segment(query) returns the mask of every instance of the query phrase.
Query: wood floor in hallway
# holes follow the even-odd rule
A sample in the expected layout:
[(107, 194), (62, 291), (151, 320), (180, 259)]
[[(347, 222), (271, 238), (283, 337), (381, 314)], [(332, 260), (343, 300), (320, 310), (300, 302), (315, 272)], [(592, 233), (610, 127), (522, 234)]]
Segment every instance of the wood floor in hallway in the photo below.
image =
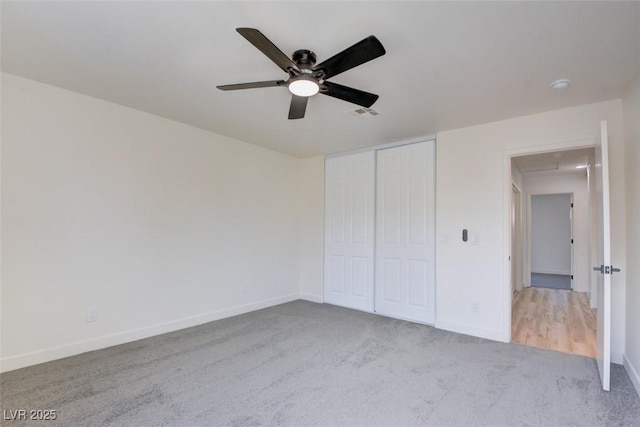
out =
[(549, 349), (591, 357), (596, 357), (596, 334), (597, 322), (595, 312), (589, 306), (588, 298), (585, 293), (562, 290), (527, 287), (513, 295), (512, 323), (512, 342), (540, 348)]

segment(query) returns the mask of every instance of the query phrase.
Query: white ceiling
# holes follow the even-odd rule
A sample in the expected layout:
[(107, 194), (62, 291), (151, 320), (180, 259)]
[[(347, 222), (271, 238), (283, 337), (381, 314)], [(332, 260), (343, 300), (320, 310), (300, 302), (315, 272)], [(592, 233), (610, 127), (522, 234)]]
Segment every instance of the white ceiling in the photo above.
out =
[[(302, 158), (410, 139), (446, 130), (571, 106), (620, 98), (640, 69), (640, 2), (235, 2), (2, 2), (2, 70), (7, 72), (128, 106)], [(287, 120), (290, 94), (284, 87), (225, 92), (216, 89), (216, 85), (286, 78), (280, 69), (234, 31), (239, 26), (258, 28), (287, 55), (300, 48), (314, 50), (320, 62), (371, 34), (378, 36), (388, 54), (330, 79), (335, 82), (381, 95), (374, 107), (381, 115), (365, 118), (347, 114), (358, 106), (319, 94), (310, 99), (304, 120)], [(554, 93), (548, 85), (558, 78), (571, 78), (570, 89)]]
[(523, 156), (512, 158), (513, 162), (520, 171), (525, 175), (534, 174), (538, 175), (543, 174), (586, 174), (586, 167), (589, 162), (589, 158), (595, 156), (595, 148), (584, 148), (571, 150), (552, 152), (548, 152)]

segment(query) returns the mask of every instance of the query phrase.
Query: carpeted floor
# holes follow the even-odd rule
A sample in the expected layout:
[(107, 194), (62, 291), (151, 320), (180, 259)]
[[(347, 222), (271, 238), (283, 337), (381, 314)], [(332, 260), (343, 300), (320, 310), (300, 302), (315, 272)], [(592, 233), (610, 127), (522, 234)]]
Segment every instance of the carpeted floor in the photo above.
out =
[(531, 284), (533, 287), (571, 290), (571, 280), (570, 275), (547, 274), (539, 273), (531, 273)]
[(511, 344), (498, 343), (447, 332), (421, 325), (326, 305), (298, 301), (164, 335), (14, 371), (0, 375), (2, 410), (56, 409), (57, 421), (36, 423), (3, 421), (3, 425), (126, 426), (247, 426), (256, 425), (321, 426), (639, 426), (640, 400), (622, 367), (612, 366), (612, 392), (602, 392), (594, 359)]

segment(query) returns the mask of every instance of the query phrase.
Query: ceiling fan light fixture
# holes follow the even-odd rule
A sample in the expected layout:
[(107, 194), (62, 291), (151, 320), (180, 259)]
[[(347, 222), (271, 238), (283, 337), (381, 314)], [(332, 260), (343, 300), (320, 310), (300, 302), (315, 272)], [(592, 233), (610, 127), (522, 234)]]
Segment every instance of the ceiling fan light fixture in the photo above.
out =
[(304, 75), (300, 75), (289, 83), (288, 88), (290, 92), (294, 95), (304, 97), (311, 97), (319, 92), (319, 85), (315, 80), (308, 76)]

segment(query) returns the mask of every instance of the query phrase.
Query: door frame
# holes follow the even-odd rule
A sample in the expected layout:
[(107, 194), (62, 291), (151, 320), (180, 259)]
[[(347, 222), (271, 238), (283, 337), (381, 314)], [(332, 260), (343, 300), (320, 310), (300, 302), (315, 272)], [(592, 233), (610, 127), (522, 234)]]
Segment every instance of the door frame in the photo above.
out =
[(511, 269), (512, 294), (517, 291), (521, 291), (524, 287), (523, 262), (522, 209), (522, 199), (523, 193), (519, 186), (514, 182), (512, 182), (511, 205), (510, 216), (511, 214), (511, 233), (515, 231), (515, 235), (512, 234), (510, 252)]
[(503, 342), (511, 342), (512, 297), (511, 286), (511, 263), (509, 259), (511, 251), (511, 195), (513, 182), (512, 177), (511, 162), (514, 157), (584, 148), (592, 148), (598, 146), (598, 135), (594, 137), (574, 140), (559, 141), (555, 143), (504, 150), (503, 163), (503, 231), (504, 238), (503, 245), (503, 287), (502, 298), (503, 302), (502, 306)]

